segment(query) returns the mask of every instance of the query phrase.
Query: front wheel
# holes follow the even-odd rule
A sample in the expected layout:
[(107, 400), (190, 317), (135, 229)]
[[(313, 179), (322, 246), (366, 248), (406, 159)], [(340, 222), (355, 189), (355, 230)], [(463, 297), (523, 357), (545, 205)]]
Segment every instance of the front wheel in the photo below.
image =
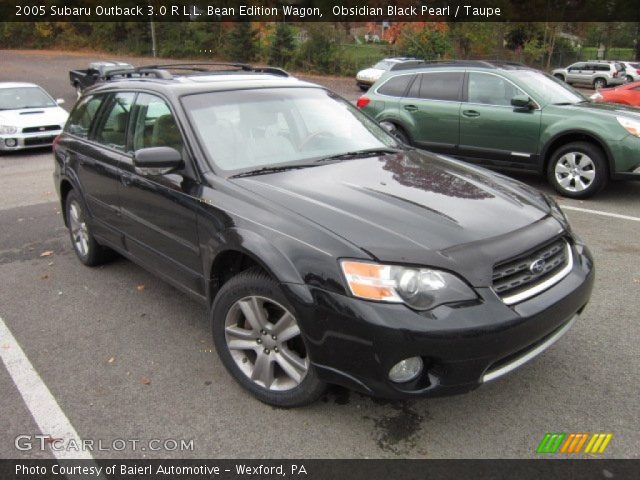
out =
[(601, 149), (591, 143), (583, 142), (574, 142), (563, 146), (555, 151), (548, 166), (547, 177), (550, 184), (562, 195), (571, 198), (585, 198), (590, 197), (604, 188), (608, 180), (608, 171), (605, 157)]
[(597, 78), (599, 79), (595, 79), (593, 85), (595, 90), (598, 90), (606, 87), (607, 84), (605, 80), (601, 78)]
[(310, 361), (307, 349), (300, 330), (296, 313), (286, 299), (276, 282), (261, 270), (251, 269), (237, 275), (224, 284), (218, 293), (211, 309), (213, 340), (221, 361), (237, 382), (261, 401), (279, 407), (297, 407), (313, 402), (325, 391), (326, 385), (318, 377)]

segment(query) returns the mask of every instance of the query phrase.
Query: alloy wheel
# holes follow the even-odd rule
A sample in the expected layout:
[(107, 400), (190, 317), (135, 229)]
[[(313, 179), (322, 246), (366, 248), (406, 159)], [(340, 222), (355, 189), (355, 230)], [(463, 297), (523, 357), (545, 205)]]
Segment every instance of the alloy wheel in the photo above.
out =
[(556, 164), (554, 172), (558, 184), (564, 189), (570, 192), (580, 192), (585, 190), (590, 187), (595, 178), (596, 170), (593, 160), (587, 155), (581, 152), (568, 152), (560, 157)]
[(79, 255), (83, 257), (87, 256), (89, 252), (89, 234), (88, 230), (81, 207), (78, 202), (74, 200), (70, 203), (69, 212), (69, 221), (71, 234), (74, 246)]
[(301, 383), (309, 370), (309, 361), (297, 321), (293, 314), (280, 304), (269, 298), (258, 296), (247, 296), (235, 302), (227, 313), (225, 321), (225, 341), (232, 358), (240, 370), (254, 383), (270, 391), (284, 391), (293, 389)]

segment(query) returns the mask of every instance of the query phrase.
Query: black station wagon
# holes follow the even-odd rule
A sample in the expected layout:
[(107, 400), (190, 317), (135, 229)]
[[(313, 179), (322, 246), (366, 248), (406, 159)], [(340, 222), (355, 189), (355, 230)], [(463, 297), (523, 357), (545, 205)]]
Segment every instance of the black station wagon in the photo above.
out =
[(92, 267), (120, 253), (209, 306), (214, 343), (220, 359), (236, 381), (264, 402), (288, 408), (317, 400), (329, 382), (388, 399), (466, 392), (508, 373), (548, 348), (571, 327), (589, 300), (595, 271), (587, 248), (574, 233), (553, 199), (527, 186), (481, 168), (406, 146), (358, 109), (327, 89), (292, 78), (281, 70), (240, 65), (194, 66), (152, 66), (113, 75), (110, 80), (83, 93), (55, 145), (55, 181), (75, 252), (82, 263)]

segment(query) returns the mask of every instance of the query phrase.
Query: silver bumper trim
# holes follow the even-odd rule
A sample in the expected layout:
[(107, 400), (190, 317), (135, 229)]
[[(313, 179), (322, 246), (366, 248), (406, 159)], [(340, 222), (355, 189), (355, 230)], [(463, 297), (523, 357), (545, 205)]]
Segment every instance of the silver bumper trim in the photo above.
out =
[(518, 368), (534, 358), (546, 350), (559, 340), (572, 326), (580, 315), (576, 314), (562, 327), (546, 339), (540, 344), (512, 361), (496, 369), (487, 371), (482, 378), (482, 383), (490, 382)]

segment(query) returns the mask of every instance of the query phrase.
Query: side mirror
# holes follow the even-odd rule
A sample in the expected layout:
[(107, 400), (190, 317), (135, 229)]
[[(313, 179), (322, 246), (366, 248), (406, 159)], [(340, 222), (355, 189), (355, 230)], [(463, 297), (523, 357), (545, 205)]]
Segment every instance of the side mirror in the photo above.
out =
[(511, 105), (517, 109), (530, 110), (534, 108), (534, 103), (531, 98), (526, 95), (515, 95), (511, 100)]
[(154, 147), (144, 148), (136, 151), (133, 158), (133, 164), (139, 174), (144, 175), (161, 175), (184, 167), (184, 162), (181, 153), (170, 147), (162, 146), (160, 147)]
[(58, 105), (61, 105), (65, 103), (65, 100), (63, 98), (59, 98), (55, 100)]

